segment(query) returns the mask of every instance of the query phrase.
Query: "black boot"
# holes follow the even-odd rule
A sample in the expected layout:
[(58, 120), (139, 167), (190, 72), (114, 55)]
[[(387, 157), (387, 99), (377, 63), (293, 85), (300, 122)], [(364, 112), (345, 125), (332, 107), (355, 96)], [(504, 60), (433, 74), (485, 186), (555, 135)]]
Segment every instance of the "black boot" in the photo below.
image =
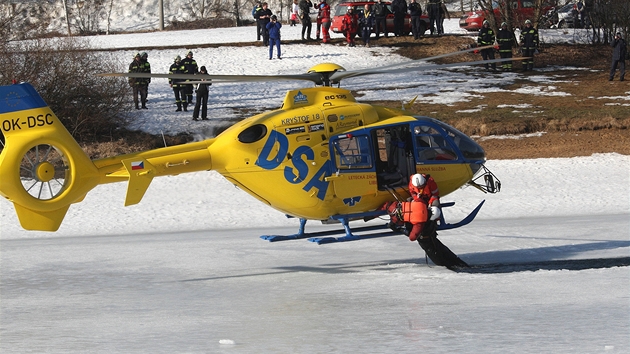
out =
[(139, 110), (140, 108), (138, 103), (136, 101), (135, 105), (135, 109)]
[(182, 111), (182, 107), (180, 101), (179, 103), (178, 101), (177, 106), (176, 112)]
[(144, 109), (148, 109), (146, 105), (146, 100), (144, 103), (143, 101), (141, 108)]
[(185, 101), (183, 104), (183, 111), (187, 112), (187, 107), (188, 105)]

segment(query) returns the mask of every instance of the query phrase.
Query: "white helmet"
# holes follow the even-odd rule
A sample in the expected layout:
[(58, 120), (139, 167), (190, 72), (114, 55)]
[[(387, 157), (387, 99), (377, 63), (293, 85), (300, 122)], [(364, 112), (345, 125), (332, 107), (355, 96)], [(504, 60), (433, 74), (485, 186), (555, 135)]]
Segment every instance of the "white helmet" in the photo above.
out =
[(414, 174), (412, 177), (412, 184), (416, 187), (420, 187), (424, 185), (426, 181), (425, 177), (421, 174)]

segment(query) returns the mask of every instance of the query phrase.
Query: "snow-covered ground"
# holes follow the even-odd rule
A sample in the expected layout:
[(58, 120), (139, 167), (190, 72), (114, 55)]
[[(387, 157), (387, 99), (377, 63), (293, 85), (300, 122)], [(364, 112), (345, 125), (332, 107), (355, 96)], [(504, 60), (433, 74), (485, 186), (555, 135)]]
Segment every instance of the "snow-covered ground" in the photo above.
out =
[[(442, 198), (457, 204), (443, 212), (451, 222), (460, 219), (482, 200), (487, 200), (476, 221), (463, 228), (440, 233), (441, 240), (473, 267), (469, 271), (456, 273), (426, 263), (421, 249), (401, 236), (319, 246), (304, 240), (274, 243), (259, 240), (259, 234), (294, 234), (298, 224), (239, 190), (213, 171), (155, 179), (141, 204), (124, 208), (125, 183), (98, 186), (81, 202), (72, 206), (58, 233), (28, 232), (20, 228), (10, 201), (0, 200), (0, 353), (46, 352), (51, 353), (305, 353), (354, 352), (377, 353), (455, 352), (468, 353), (562, 353), (629, 352), (630, 341), (630, 157), (616, 154), (599, 154), (588, 157), (491, 161), (487, 165), (502, 181), (502, 192), (488, 196), (471, 187)], [(197, 49), (193, 43), (250, 40), (255, 34), (253, 28), (197, 32), (185, 49), (192, 49), (200, 65), (206, 65), (211, 73), (264, 74), (303, 72), (319, 62), (333, 61), (351, 70), (405, 60), (384, 48), (284, 45), (284, 59), (268, 61), (265, 47), (227, 47)], [(479, 90), (482, 81), (472, 69), (425, 71), (412, 80), (405, 76), (387, 78), (387, 87), (400, 87), (396, 90), (381, 89), (383, 78), (356, 78), (343, 84), (366, 95), (360, 98), (410, 99), (417, 94), (431, 115), (431, 100), (461, 100)], [(132, 127), (153, 132), (194, 132), (203, 138), (215, 122), (193, 122), (190, 115), (173, 113), (172, 95), (165, 81), (155, 80), (150, 84), (149, 111), (134, 112)], [(237, 115), (227, 107), (270, 108), (279, 106), (285, 90), (297, 83), (283, 83), (211, 86), (211, 119)], [(109, 48), (141, 47), (171, 32), (99, 37), (98, 46)], [(184, 50), (149, 51), (153, 72), (165, 72), (173, 57)], [(539, 85), (552, 85), (549, 74), (528, 76)], [(290, 38), (298, 29), (284, 26), (283, 38)], [(131, 61), (131, 48), (113, 54)], [(307, 231), (331, 228), (307, 223)], [(496, 80), (510, 80), (513, 74), (499, 74)], [(174, 39), (162, 39), (162, 43), (174, 43)], [(489, 83), (480, 89), (497, 87)]]

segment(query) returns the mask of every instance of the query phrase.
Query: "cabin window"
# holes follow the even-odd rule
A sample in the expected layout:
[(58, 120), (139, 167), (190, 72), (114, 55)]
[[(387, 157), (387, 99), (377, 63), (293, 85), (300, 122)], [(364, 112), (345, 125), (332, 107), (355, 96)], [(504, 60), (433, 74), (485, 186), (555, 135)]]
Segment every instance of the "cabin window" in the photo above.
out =
[(416, 147), (416, 160), (419, 164), (427, 161), (452, 160), (457, 160), (457, 154), (446, 138), (436, 129), (430, 126), (425, 125), (422, 125), (414, 127), (414, 136)]
[(349, 136), (351, 137), (342, 138), (334, 141), (333, 144), (336, 166), (340, 169), (367, 169), (372, 168), (373, 163), (370, 151), (369, 139), (368, 136)]

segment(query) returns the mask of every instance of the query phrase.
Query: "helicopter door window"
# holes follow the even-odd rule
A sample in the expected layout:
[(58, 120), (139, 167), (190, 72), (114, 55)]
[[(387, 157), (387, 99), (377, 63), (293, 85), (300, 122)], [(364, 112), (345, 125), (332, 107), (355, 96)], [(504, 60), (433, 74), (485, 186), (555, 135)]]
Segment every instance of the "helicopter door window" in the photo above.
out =
[(353, 136), (336, 140), (333, 143), (336, 166), (340, 169), (367, 169), (372, 168), (372, 158), (370, 152), (369, 140), (367, 136), (359, 136), (357, 137)]
[(416, 154), (418, 163), (423, 163), (427, 161), (440, 161), (457, 160), (457, 155), (449, 142), (445, 138), (440, 131), (430, 126), (423, 125), (414, 127), (414, 135), (416, 146)]

